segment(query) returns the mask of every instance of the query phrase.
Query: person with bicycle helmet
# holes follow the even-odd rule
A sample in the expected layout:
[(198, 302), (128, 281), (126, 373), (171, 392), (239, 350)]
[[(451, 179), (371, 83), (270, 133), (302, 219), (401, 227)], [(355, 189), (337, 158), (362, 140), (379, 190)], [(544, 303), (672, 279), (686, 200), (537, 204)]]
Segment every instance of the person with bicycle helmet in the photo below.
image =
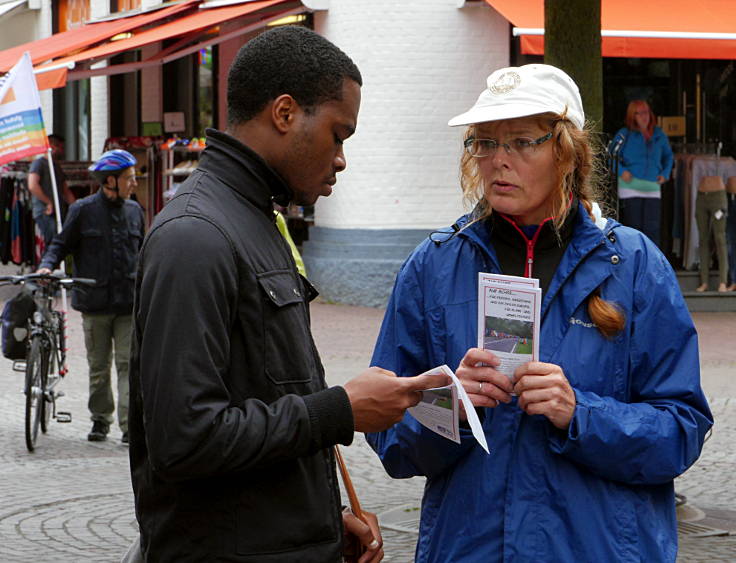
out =
[(111, 366), (114, 347), (118, 395), (117, 416), (122, 435), (122, 442), (127, 444), (128, 390), (128, 371), (134, 280), (137, 257), (144, 234), (144, 217), (142, 209), (138, 203), (129, 199), (136, 186), (135, 157), (126, 151), (117, 149), (106, 152), (87, 169), (100, 187), (95, 193), (77, 201), (70, 207), (61, 232), (54, 237), (39, 266), (39, 272), (49, 272), (58, 266), (68, 254), (74, 257), (73, 276), (96, 279), (96, 287), (72, 290), (72, 306), (82, 313), (89, 372), (89, 408), (93, 425), (88, 435), (88, 441), (101, 441), (106, 439), (115, 408), (111, 382)]

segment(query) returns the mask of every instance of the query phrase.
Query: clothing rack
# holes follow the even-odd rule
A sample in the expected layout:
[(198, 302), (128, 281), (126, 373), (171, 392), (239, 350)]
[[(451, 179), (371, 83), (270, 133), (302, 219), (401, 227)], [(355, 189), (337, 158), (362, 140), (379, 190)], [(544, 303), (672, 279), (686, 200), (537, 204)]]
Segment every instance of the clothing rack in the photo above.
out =
[(720, 156), (723, 144), (721, 141), (715, 140), (716, 141), (702, 142), (693, 142), (689, 143), (685, 142), (672, 142), (671, 145), (673, 153), (686, 154), (692, 154), (699, 155), (703, 154), (712, 155), (717, 154)]

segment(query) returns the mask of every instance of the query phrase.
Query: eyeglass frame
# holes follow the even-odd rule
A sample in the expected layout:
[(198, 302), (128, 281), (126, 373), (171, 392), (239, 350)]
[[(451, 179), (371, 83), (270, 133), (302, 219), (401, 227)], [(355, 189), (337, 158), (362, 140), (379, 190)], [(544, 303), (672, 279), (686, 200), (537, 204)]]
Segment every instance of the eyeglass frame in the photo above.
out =
[[(481, 138), (477, 138), (474, 136), (470, 136), (463, 141), (464, 150), (473, 158), (483, 158), (495, 154), (499, 147), (503, 147), (508, 155), (512, 155), (513, 154), (521, 156), (518, 149), (513, 148), (507, 143), (499, 143), (496, 139)], [(474, 155), (469, 152), (469, 146), (473, 143), (482, 140), (495, 142), (496, 147), (487, 154), (481, 155)], [(540, 145), (551, 139), (554, 135), (551, 131), (541, 137), (530, 141), (529, 145), (535, 149)]]

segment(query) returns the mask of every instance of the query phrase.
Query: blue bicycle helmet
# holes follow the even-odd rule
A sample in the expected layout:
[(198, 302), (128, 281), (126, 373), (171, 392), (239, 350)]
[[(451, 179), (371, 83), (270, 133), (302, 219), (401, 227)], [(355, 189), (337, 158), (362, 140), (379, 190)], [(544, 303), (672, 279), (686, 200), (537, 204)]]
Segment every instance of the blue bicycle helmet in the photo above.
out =
[(125, 170), (136, 165), (137, 162), (134, 156), (125, 150), (115, 149), (103, 153), (100, 158), (91, 165), (88, 170), (99, 182), (104, 183), (107, 177), (112, 176), (117, 177)]

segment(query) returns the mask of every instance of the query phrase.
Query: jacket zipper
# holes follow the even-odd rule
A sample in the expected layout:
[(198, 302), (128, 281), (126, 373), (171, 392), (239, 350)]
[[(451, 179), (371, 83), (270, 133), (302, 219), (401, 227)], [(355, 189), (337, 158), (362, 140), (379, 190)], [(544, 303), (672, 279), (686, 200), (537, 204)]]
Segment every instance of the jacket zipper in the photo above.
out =
[(543, 226), (547, 221), (551, 221), (554, 217), (549, 217), (543, 220), (539, 225), (531, 241), (511, 218), (501, 214), (501, 216), (505, 219), (516, 229), (526, 242), (526, 257), (524, 277), (531, 278), (533, 273), (534, 257), (534, 248)]

